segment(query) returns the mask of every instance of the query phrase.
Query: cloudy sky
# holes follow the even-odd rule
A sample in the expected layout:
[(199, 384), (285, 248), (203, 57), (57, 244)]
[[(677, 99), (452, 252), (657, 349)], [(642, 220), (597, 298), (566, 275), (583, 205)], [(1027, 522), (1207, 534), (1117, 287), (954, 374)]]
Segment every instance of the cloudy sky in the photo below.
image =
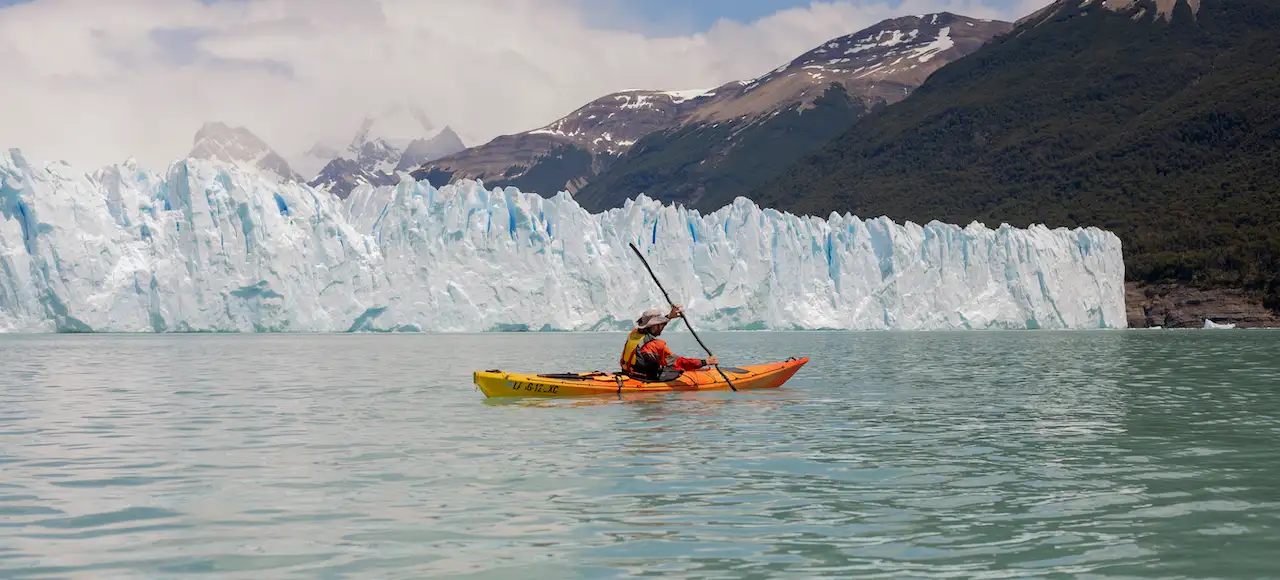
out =
[(400, 101), (419, 104), (436, 126), (452, 125), (468, 145), (544, 125), (598, 96), (626, 88), (709, 88), (731, 80), (757, 77), (828, 39), (854, 32), (889, 17), (945, 10), (977, 17), (1016, 20), (1050, 0), (846, 0), (819, 2), (792, 0), (0, 0), (0, 148), (19, 148), (35, 161), (66, 160), (87, 170), (132, 156), (157, 169), (190, 151), (193, 135), (205, 121), (216, 120), (249, 128), (290, 160), (318, 141), (349, 142), (364, 115)]

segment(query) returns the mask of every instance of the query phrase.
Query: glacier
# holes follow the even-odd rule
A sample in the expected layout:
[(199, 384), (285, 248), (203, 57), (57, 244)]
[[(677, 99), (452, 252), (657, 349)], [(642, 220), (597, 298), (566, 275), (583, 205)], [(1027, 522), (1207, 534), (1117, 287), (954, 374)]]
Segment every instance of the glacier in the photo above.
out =
[(318, 189), (261, 174), (241, 163), (188, 159), (172, 162), (164, 173), (143, 169), (133, 159), (85, 174), (62, 162), (33, 165), (16, 148), (0, 157), (0, 332), (269, 332), (569, 330), (622, 330), (645, 308), (666, 306), (665, 299), (627, 244), (635, 243), (696, 329), (1058, 329), (1125, 327), (1122, 244), (1115, 234), (1095, 228), (1063, 228), (897, 223), (886, 217), (867, 219), (832, 213), (826, 220), (761, 208), (744, 198), (707, 215), (640, 196), (617, 209), (590, 215), (566, 191), (550, 197), (469, 181), (436, 188), (400, 172), (398, 185), (358, 187), (345, 201)]

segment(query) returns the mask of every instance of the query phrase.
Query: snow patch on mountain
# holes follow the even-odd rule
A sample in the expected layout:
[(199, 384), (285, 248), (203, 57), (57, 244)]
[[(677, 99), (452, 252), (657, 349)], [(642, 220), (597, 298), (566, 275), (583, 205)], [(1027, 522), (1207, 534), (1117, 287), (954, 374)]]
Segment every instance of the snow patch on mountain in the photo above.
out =
[(941, 52), (950, 49), (956, 45), (950, 36), (950, 27), (943, 27), (933, 41), (927, 44), (915, 48), (910, 52), (910, 56), (919, 62), (926, 62), (936, 56)]
[(434, 127), (422, 108), (404, 103), (394, 103), (376, 115), (366, 116), (355, 136), (344, 152), (344, 157), (354, 160), (366, 171), (389, 173), (394, 171), (405, 149), (415, 140), (425, 138)]
[[(422, 108), (406, 103), (392, 103), (378, 114), (365, 116), (354, 137), (340, 154), (333, 156), (308, 183), (314, 187), (322, 187), (341, 197), (345, 197), (358, 184), (388, 185), (396, 183), (394, 175), (397, 171), (407, 171), (424, 163), (464, 150), (465, 146), (454, 130), (447, 126), (430, 138), (425, 138), (434, 127)], [(327, 151), (333, 148), (318, 144), (311, 151)]]
[(277, 153), (261, 139), (244, 127), (233, 127), (221, 122), (207, 122), (197, 131), (189, 157), (200, 159), (218, 160), (242, 165), (248, 168), (259, 170), (284, 180), (301, 180), (301, 176), (294, 171), (286, 160)]

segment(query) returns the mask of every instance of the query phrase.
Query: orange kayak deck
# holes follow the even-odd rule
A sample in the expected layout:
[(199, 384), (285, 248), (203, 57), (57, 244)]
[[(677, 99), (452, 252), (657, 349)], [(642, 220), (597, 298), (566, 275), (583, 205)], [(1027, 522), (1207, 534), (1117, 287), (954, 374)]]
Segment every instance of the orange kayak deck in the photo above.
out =
[[(730, 390), (730, 386), (715, 368), (686, 372), (671, 381), (643, 381), (618, 373), (594, 372), (590, 373), (536, 374), (509, 373), (498, 370), (476, 371), (473, 375), (474, 382), (487, 397), (566, 397), (658, 392)], [(738, 390), (778, 388), (810, 360), (806, 357), (778, 362), (744, 366), (720, 368)]]

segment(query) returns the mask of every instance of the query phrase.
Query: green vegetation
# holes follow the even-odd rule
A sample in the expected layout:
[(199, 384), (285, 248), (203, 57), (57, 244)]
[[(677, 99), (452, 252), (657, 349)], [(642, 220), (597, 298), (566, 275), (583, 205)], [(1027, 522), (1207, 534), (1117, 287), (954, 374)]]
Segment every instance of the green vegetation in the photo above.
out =
[(804, 155), (815, 150), (846, 129), (866, 112), (865, 104), (834, 83), (810, 108), (800, 111), (795, 108), (781, 110), (777, 115), (755, 120), (709, 124), (695, 124), (645, 135), (605, 171), (591, 179), (590, 183), (575, 195), (575, 199), (590, 211), (600, 211), (617, 206), (641, 193), (662, 201), (679, 203), (708, 213), (730, 203), (736, 197), (776, 175)]
[(522, 191), (538, 193), (544, 197), (551, 197), (559, 192), (567, 189), (566, 184), (573, 181), (589, 178), (593, 175), (593, 155), (588, 151), (571, 143), (559, 146), (535, 160), (529, 170), (514, 179), (505, 179), (485, 180), (485, 186), (490, 188), (513, 186)]
[[(514, 186), (524, 192), (536, 192), (545, 197), (551, 197), (559, 192), (567, 189), (566, 184), (572, 181), (591, 178), (599, 164), (608, 163), (612, 158), (604, 155), (599, 159), (594, 158), (590, 152), (573, 144), (564, 144), (556, 147), (544, 155), (536, 158), (528, 168), (518, 165), (509, 167), (503, 176), (481, 176), (486, 188)], [(417, 179), (426, 179), (434, 187), (442, 187), (454, 180), (454, 172), (432, 167), (427, 172), (420, 169), (412, 174)], [(511, 176), (523, 172), (515, 178)]]
[[(481, 175), (485, 188), (504, 187), (515, 187), (521, 191), (537, 192), (544, 197), (551, 197), (565, 189), (564, 184), (581, 179), (588, 179), (595, 174), (595, 166), (601, 163), (607, 163), (612, 157), (605, 156), (603, 160), (595, 160), (590, 151), (570, 143), (566, 143), (535, 159), (528, 171), (525, 166), (513, 165), (508, 167), (506, 174), (496, 178)], [(425, 179), (434, 187), (442, 187), (453, 181), (453, 173), (437, 168), (432, 168), (424, 172), (420, 169), (412, 175), (417, 179)], [(512, 174), (523, 172), (519, 177), (511, 178)]]
[(922, 222), (935, 219), (964, 225), (975, 219), (993, 225), (1098, 226), (1115, 232), (1123, 241), (1129, 280), (1181, 280), (1207, 286), (1232, 286), (1267, 294), (1269, 308), (1280, 308), (1280, 63), (1280, 5), (1270, 0), (1204, 0), (1195, 16), (1185, 0), (1179, 0), (1172, 21), (1153, 21), (1154, 1), (1140, 0), (1145, 18), (1065, 1), (1043, 26), (1031, 21), (939, 71), (903, 101), (865, 117), (846, 132), (750, 194), (758, 203), (794, 212), (821, 215), (834, 211)]
[[(603, 156), (602, 160), (591, 156), (591, 152), (571, 143), (566, 143), (535, 159), (526, 171), (525, 165), (514, 165), (507, 167), (507, 172), (499, 177), (479, 176), (486, 188), (514, 186), (521, 191), (537, 192), (544, 197), (551, 197), (565, 189), (564, 184), (581, 179), (588, 179), (595, 174), (595, 165), (606, 163), (614, 157)], [(425, 179), (434, 187), (441, 187), (453, 182), (453, 172), (433, 167), (428, 170), (418, 170), (412, 173), (414, 179)], [(512, 174), (523, 173), (513, 179)]]
[(419, 180), (426, 179), (433, 187), (440, 188), (452, 182), (453, 176), (453, 172), (440, 169), (432, 166), (429, 170), (424, 171), (420, 168), (411, 173), (414, 178)]

